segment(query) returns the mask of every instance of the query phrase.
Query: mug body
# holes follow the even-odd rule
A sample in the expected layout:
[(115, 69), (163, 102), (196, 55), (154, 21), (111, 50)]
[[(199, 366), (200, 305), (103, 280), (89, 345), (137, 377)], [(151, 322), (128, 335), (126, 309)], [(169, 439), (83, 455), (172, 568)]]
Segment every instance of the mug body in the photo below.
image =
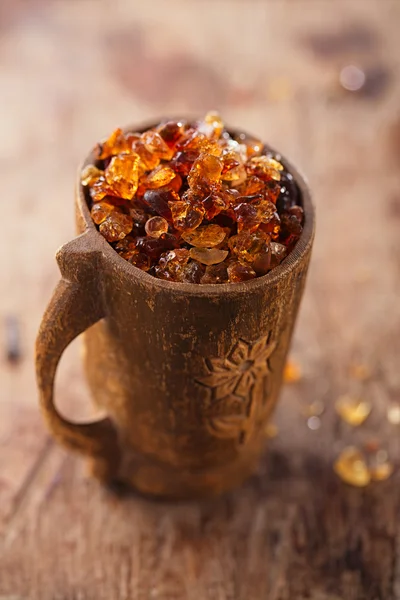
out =
[(79, 184), (76, 195), (77, 225), (79, 234), (91, 229), (99, 251), (98, 290), (105, 317), (85, 333), (85, 369), (95, 403), (106, 411), (116, 428), (122, 457), (119, 476), (140, 491), (147, 494), (177, 498), (217, 494), (237, 486), (255, 470), (264, 442), (266, 425), (278, 399), (284, 365), (305, 283), (314, 233), (314, 213), (307, 186), (295, 169), (283, 160), (300, 188), (305, 216), (304, 230), (292, 253), (277, 267), (267, 275), (244, 283), (215, 285), (199, 285), (165, 282), (141, 271), (120, 257), (97, 231), (91, 220), (83, 188)]

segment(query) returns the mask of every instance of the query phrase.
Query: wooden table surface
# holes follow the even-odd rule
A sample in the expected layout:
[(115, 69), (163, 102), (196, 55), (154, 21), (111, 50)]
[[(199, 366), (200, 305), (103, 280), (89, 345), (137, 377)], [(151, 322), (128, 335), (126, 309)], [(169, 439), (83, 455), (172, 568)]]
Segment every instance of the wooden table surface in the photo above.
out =
[[(400, 72), (400, 0), (270, 0), (153, 0), (147, 3), (124, 0), (16, 0), (0, 3), (0, 131), (1, 197), (0, 318), (16, 317), (20, 323), (23, 357), (19, 364), (0, 363), (0, 600), (204, 600), (389, 600), (400, 599), (400, 427), (387, 422), (387, 406), (400, 398)], [(52, 443), (38, 412), (33, 366), (33, 344), (41, 315), (59, 276), (53, 256), (58, 246), (73, 236), (73, 180), (77, 162), (93, 143), (117, 125), (168, 114), (198, 114), (216, 107), (228, 122), (258, 133), (296, 162), (310, 179), (319, 216), (311, 271), (291, 354), (301, 364), (303, 380), (284, 389), (275, 418), (279, 433), (271, 442), (257, 474), (241, 490), (210, 503), (172, 505), (113, 495), (88, 478), (83, 461)], [(390, 479), (360, 490), (343, 484), (331, 470), (336, 455), (348, 444), (362, 444), (376, 439), (398, 468)], [(67, 416), (79, 419), (93, 414), (80, 367), (78, 342), (67, 350), (57, 381), (58, 404)], [(373, 403), (372, 415), (357, 430), (340, 421), (333, 402), (343, 393), (359, 394)], [(350, 63), (363, 68), (367, 81), (358, 93), (344, 90), (338, 82), (341, 69)], [(303, 408), (316, 399), (327, 407), (316, 430), (309, 429)], [(363, 383), (348, 376), (351, 364), (368, 365), (372, 376)]]

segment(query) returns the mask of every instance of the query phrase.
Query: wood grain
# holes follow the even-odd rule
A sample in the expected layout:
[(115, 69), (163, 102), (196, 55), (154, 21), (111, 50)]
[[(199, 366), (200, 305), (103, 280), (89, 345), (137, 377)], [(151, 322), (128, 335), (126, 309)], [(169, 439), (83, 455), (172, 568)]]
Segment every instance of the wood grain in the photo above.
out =
[[(400, 4), (395, 0), (341, 0), (332, 4), (322, 0), (202, 2), (178, 0), (137, 3), (121, 0), (111, 6), (106, 0), (17, 1), (0, 5), (0, 44), (2, 107), (0, 112), (3, 227), (0, 258), (0, 316), (16, 315), (21, 322), (23, 359), (19, 365), (0, 364), (0, 599), (29, 600), (209, 599), (224, 600), (396, 600), (400, 598), (400, 479), (398, 470), (391, 479), (361, 491), (344, 486), (332, 472), (332, 461), (344, 445), (378, 438), (399, 467), (400, 430), (386, 421), (386, 405), (399, 397), (400, 303), (399, 220), (400, 60), (398, 34)], [(152, 504), (138, 497), (117, 496), (89, 480), (80, 462), (51, 443), (38, 413), (33, 370), (33, 343), (44, 306), (59, 276), (53, 256), (57, 247), (73, 236), (73, 185), (76, 162), (93, 142), (117, 125), (167, 114), (198, 112), (212, 107), (220, 110), (228, 122), (257, 132), (297, 163), (308, 175), (316, 199), (318, 228), (308, 285), (293, 346), (293, 356), (303, 364), (304, 380), (285, 389), (276, 413), (279, 435), (272, 441), (259, 472), (239, 491), (210, 504)], [(61, 411), (70, 418), (86, 418), (92, 414), (82, 376), (77, 345), (65, 357), (57, 380)], [(338, 421), (332, 406), (336, 396), (347, 391), (363, 394), (375, 404), (370, 418), (356, 432)], [(338, 73), (345, 64), (361, 65), (369, 75), (368, 87), (359, 93), (344, 92), (338, 84)], [(327, 408), (316, 431), (308, 430), (300, 406), (314, 398), (323, 398)], [(350, 379), (347, 370), (352, 362), (367, 363), (372, 369), (372, 379), (363, 384)]]

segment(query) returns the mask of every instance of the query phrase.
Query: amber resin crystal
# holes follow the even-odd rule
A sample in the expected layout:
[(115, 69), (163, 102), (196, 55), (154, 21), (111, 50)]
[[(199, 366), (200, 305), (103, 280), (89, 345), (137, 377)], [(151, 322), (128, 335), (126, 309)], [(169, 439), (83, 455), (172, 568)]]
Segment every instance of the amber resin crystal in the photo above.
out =
[(209, 113), (199, 122), (168, 121), (142, 133), (125, 133), (119, 128), (106, 140), (95, 147), (96, 164), (85, 166), (80, 182), (85, 186), (93, 220), (99, 231), (123, 259), (154, 276), (169, 281), (202, 284), (233, 283), (247, 281), (266, 274), (280, 264), (293, 249), (302, 232), (303, 216), (299, 192), (292, 176), (280, 161), (280, 157), (265, 147), (261, 141), (243, 134), (229, 134), (218, 114)]

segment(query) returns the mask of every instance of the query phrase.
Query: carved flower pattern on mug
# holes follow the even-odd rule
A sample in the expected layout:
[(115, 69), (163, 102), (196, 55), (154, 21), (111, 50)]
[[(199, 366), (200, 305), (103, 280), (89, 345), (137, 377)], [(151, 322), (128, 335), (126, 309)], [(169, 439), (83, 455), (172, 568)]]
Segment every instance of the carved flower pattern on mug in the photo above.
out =
[(214, 358), (206, 360), (208, 375), (197, 379), (197, 382), (206, 387), (208, 394), (208, 399), (204, 409), (207, 426), (213, 435), (220, 438), (235, 438), (240, 445), (246, 442), (253, 436), (257, 434), (269, 410), (268, 397), (268, 386), (269, 376), (271, 372), (270, 359), (276, 345), (275, 341), (271, 341), (272, 333), (251, 343), (240, 338), (226, 358)]
[(272, 353), (275, 348), (275, 342), (269, 342), (269, 336), (266, 336), (253, 343), (249, 343), (240, 338), (227, 358), (212, 358), (207, 361), (207, 365), (209, 372), (207, 376), (197, 379), (198, 382), (212, 389), (213, 400), (217, 400), (233, 394), (243, 398), (247, 397), (257, 380), (264, 379), (271, 371), (269, 361)]

